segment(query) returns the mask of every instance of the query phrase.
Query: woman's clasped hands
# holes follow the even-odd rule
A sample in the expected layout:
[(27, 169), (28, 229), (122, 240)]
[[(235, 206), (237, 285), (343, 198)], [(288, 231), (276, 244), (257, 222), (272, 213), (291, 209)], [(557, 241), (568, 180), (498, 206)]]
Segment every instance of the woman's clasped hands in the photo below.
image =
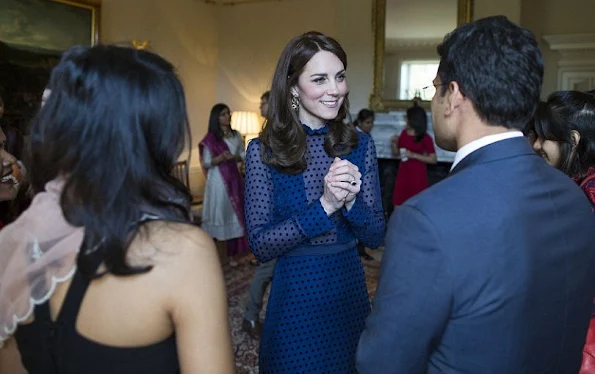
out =
[(320, 201), (327, 215), (333, 214), (344, 206), (349, 211), (353, 205), (356, 197), (360, 190), (361, 184), (361, 174), (358, 169), (358, 167), (349, 161), (336, 157), (330, 167), (328, 172), (324, 178), (324, 191)]

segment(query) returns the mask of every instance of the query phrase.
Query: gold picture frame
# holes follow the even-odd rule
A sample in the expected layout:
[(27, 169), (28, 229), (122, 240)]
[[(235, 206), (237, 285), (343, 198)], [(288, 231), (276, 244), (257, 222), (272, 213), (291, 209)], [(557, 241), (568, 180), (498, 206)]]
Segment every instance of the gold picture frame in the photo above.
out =
[(101, 0), (0, 0), (0, 92), (6, 104), (5, 119), (14, 127), (24, 134), (28, 132), (30, 120), (38, 110), (42, 92), (47, 85), (53, 68), (58, 64), (63, 52), (76, 45), (91, 46), (100, 42), (100, 20)]
[(100, 6), (101, 0), (0, 0), (0, 42), (13, 49), (36, 53), (59, 55), (64, 51), (75, 45), (93, 46), (99, 42)]
[[(382, 97), (384, 83), (383, 79), (384, 71), (385, 39), (386, 15), (386, 4), (387, 0), (373, 0), (372, 23), (374, 39), (374, 59), (373, 88), (370, 96), (369, 105), (372, 110), (381, 112), (396, 109), (398, 110), (410, 107), (412, 102), (411, 100), (387, 100)], [(473, 16), (473, 0), (458, 0), (457, 19), (457, 25), (467, 23), (471, 21)], [(420, 105), (429, 110), (429, 101), (420, 101)]]
[(91, 45), (95, 45), (99, 43), (100, 31), (100, 5), (101, 1), (99, 0), (94, 2), (88, 1), (64, 0), (50, 0), (50, 1), (84, 9), (85, 9), (91, 12), (91, 24), (90, 35)]

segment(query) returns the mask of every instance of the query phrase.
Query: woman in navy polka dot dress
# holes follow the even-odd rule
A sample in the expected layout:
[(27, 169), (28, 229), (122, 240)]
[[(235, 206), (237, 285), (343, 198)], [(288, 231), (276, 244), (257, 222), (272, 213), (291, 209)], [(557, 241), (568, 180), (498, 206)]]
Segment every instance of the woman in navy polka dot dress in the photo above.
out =
[(383, 239), (385, 225), (381, 204), (375, 146), (369, 135), (355, 131), (352, 123), (344, 124), (348, 111), (345, 52), (335, 40), (320, 33), (310, 32), (292, 39), (282, 52), (273, 80), (269, 103), (268, 120), (259, 138), (249, 144), (246, 162), (246, 217), (250, 248), (261, 262), (277, 259), (260, 348), (260, 373), (355, 373), (355, 355), (357, 344), (370, 308), (363, 270), (356, 247), (356, 239), (372, 249), (378, 247)]

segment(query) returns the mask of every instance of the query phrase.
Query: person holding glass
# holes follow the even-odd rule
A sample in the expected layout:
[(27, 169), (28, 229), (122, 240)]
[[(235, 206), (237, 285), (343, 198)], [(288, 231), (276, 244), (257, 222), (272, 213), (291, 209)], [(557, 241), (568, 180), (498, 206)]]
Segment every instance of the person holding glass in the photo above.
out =
[(393, 193), (393, 204), (397, 207), (429, 186), (426, 164), (435, 164), (437, 161), (433, 140), (427, 133), (427, 115), (424, 109), (419, 106), (416, 103), (406, 111), (406, 126), (399, 136), (393, 138), (392, 145), (393, 155), (400, 156), (400, 163), (395, 182)]

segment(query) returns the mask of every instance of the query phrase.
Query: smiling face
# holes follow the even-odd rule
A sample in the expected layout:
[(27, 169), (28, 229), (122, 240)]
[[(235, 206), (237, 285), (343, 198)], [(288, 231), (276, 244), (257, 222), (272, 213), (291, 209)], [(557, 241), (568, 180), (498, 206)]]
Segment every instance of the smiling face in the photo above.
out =
[(16, 159), (6, 151), (6, 137), (3, 131), (0, 128), (0, 201), (13, 200), (16, 196), (17, 192), (18, 182), (16, 178), (13, 174), (13, 167), (16, 163)]
[(300, 121), (305, 124), (316, 128), (321, 127), (327, 122), (336, 118), (348, 92), (344, 65), (338, 57), (332, 53), (327, 51), (319, 51), (309, 60), (299, 78), (296, 86), (292, 88), (292, 95), (299, 97), (300, 103), (298, 114)]
[(558, 142), (542, 138), (543, 137), (537, 137), (533, 144), (534, 149), (547, 163), (556, 168), (560, 168), (562, 163), (561, 150), (560, 143)]

